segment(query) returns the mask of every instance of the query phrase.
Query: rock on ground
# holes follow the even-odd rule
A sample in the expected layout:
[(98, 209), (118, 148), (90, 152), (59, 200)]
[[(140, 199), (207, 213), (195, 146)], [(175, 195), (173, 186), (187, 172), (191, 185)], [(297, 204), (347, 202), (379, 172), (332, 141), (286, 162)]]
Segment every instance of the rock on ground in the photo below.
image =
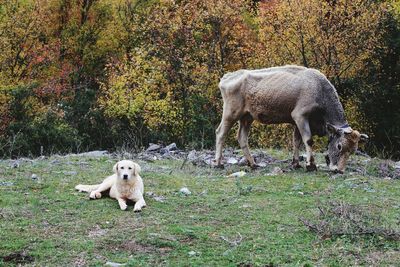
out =
[(76, 155), (76, 156), (80, 156), (95, 157), (101, 157), (109, 155), (108, 151), (104, 150), (95, 150), (97, 151), (93, 151), (77, 154)]
[(147, 147), (146, 152), (150, 152), (157, 151), (161, 149), (161, 146), (157, 144), (154, 144), (150, 143), (148, 149)]
[(190, 195), (191, 193), (191, 191), (186, 187), (184, 187), (180, 189), (179, 192), (184, 195)]
[(126, 264), (117, 263), (109, 261), (107, 262), (106, 262), (105, 266), (107, 266), (116, 267), (125, 266)]

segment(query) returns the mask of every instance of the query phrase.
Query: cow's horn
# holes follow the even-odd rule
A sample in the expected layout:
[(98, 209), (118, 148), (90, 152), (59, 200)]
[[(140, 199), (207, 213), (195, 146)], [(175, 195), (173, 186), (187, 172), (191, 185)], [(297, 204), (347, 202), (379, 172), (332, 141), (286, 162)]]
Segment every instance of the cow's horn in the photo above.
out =
[(364, 134), (361, 134), (360, 137), (360, 141), (365, 142), (369, 139), (368, 135)]

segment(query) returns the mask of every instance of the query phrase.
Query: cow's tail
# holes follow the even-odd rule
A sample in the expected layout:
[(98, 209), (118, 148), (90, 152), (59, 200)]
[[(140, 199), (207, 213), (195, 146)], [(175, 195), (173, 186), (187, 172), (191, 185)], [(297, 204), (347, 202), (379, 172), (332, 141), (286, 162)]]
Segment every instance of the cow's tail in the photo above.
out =
[(100, 185), (101, 184), (91, 185), (84, 185), (80, 184), (78, 185), (74, 188), (80, 192), (89, 192), (89, 193), (93, 191), (98, 189)]

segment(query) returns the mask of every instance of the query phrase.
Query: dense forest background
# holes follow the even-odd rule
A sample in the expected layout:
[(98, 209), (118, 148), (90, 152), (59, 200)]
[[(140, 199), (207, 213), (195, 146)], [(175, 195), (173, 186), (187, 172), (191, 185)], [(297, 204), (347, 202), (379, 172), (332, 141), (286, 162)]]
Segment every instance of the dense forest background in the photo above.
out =
[[(244, 68), (261, 68), (289, 64), (297, 64), (319, 69), (330, 79), (337, 89), (352, 127), (370, 135), (371, 141), (367, 147), (368, 152), (390, 157), (400, 157), (400, 68), (399, 64), (400, 40), (400, 1), (344, 0), (267, 0), (262, 1), (214, 0), (130, 0), (0, 0), (0, 157), (30, 156), (60, 152), (84, 151), (91, 149), (141, 148), (151, 142), (176, 142), (180, 147), (195, 148), (213, 148), (215, 140), (215, 130), (221, 118), (222, 101), (217, 85), (220, 77), (226, 72)], [(251, 133), (251, 145), (259, 147), (290, 147), (291, 125), (269, 126), (256, 124)], [(233, 130), (229, 142), (234, 143)]]

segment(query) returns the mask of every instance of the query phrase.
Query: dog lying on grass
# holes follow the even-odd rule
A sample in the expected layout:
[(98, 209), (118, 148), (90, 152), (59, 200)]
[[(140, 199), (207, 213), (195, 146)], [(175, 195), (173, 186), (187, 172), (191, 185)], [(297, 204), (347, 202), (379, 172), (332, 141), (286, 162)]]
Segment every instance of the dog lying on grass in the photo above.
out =
[(129, 160), (123, 160), (116, 163), (113, 168), (114, 174), (106, 178), (101, 184), (91, 185), (85, 185), (79, 184), (74, 188), (82, 192), (86, 192), (90, 193), (90, 199), (97, 199), (102, 197), (101, 193), (109, 189), (109, 196), (118, 200), (121, 210), (127, 210), (126, 200), (131, 200), (135, 202), (134, 211), (141, 211), (141, 209), (147, 205), (143, 197), (144, 189), (143, 181), (139, 174), (141, 170), (139, 165)]

